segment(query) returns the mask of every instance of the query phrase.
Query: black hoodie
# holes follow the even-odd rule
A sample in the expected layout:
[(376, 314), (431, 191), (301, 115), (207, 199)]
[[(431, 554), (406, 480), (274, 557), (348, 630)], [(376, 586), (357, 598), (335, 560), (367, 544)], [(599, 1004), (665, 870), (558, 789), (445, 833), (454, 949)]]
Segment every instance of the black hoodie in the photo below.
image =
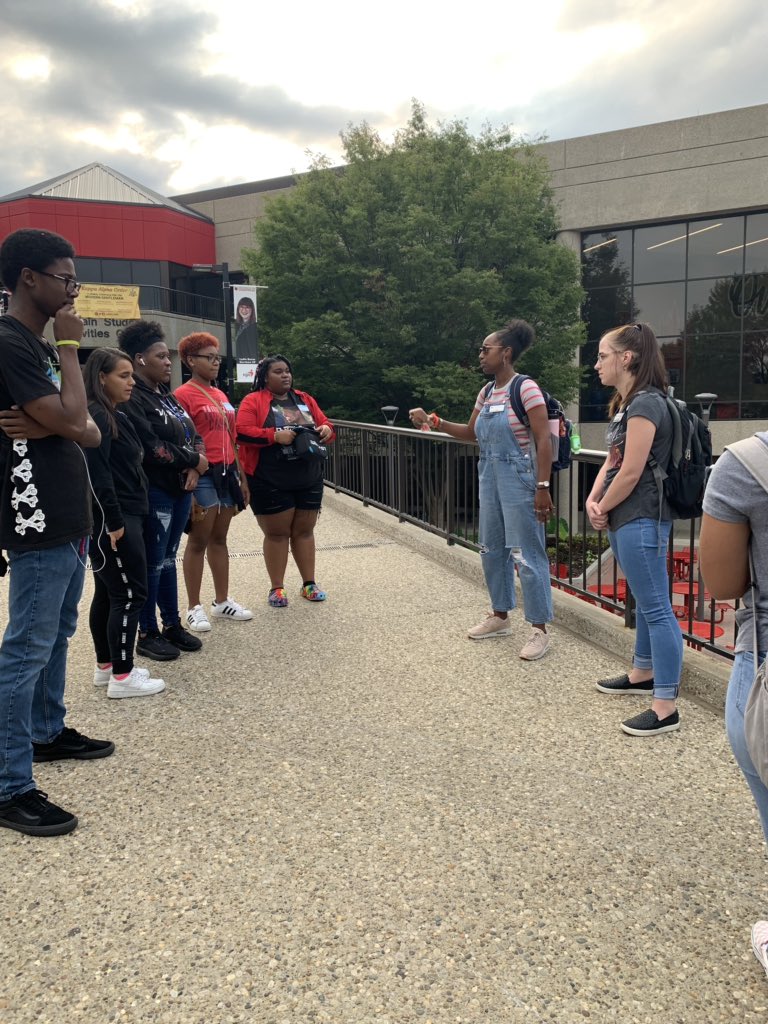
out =
[(130, 401), (121, 406), (131, 420), (142, 443), (144, 451), (143, 467), (150, 485), (157, 487), (174, 497), (180, 497), (184, 492), (184, 482), (181, 475), (184, 470), (197, 468), (201, 454), (205, 454), (204, 444), (192, 421), (183, 408), (165, 386), (159, 384), (159, 390), (154, 390), (138, 377), (135, 377), (135, 385)]

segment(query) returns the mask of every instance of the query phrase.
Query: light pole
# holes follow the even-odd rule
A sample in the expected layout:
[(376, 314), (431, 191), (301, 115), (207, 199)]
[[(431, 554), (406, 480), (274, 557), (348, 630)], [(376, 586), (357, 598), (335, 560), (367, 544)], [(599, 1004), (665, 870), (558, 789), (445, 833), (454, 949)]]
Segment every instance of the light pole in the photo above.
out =
[(399, 407), (391, 405), (387, 405), (382, 407), (381, 406), (381, 411), (384, 416), (387, 425), (392, 426), (394, 425), (397, 415), (399, 411)]
[(233, 379), (233, 362), (231, 312), (229, 266), (227, 262), (217, 264), (192, 264), (192, 270), (198, 272), (206, 272), (222, 274), (222, 284), (224, 311), (225, 337), (225, 373), (226, 383), (224, 389), (231, 402), (234, 398)]

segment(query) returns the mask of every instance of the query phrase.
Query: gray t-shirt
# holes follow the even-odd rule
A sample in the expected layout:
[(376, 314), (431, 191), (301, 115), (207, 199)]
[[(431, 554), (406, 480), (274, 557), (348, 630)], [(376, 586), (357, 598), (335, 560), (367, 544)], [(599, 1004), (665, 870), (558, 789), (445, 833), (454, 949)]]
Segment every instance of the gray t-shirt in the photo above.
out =
[[(672, 420), (663, 395), (657, 390), (640, 391), (631, 399), (625, 411), (617, 413), (609, 427), (606, 437), (608, 448), (608, 470), (606, 476), (605, 494), (622, 465), (626, 440), (626, 430), (628, 419), (639, 416), (652, 422), (657, 427), (650, 454), (662, 469), (666, 469), (670, 458), (673, 436)], [(650, 465), (646, 464), (637, 485), (626, 499), (609, 512), (609, 529), (613, 531), (631, 521), (642, 518), (667, 521), (672, 519), (671, 512), (662, 492), (660, 505), (660, 492)]]
[[(748, 523), (751, 530), (751, 546), (757, 579), (764, 587), (759, 593), (757, 605), (758, 643), (761, 652), (768, 650), (768, 494), (736, 457), (726, 450), (720, 457), (711, 472), (704, 496), (703, 508), (705, 513), (715, 519), (730, 523)], [(735, 615), (739, 629), (735, 647), (736, 653), (752, 649), (752, 595), (748, 589), (742, 599), (743, 605)], [(761, 432), (757, 436), (768, 446), (768, 432)]]

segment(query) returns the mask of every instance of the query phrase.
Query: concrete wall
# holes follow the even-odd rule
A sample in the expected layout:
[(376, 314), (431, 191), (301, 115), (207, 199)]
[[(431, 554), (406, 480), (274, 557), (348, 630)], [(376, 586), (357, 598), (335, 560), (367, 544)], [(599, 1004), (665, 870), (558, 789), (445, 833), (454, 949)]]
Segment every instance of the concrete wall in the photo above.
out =
[(768, 104), (651, 125), (545, 143), (538, 147), (549, 163), (564, 232), (763, 208), (768, 207)]
[(209, 200), (187, 201), (187, 205), (213, 219), (215, 223), (216, 241), (216, 262), (228, 262), (231, 271), (242, 270), (241, 256), (243, 248), (254, 248), (253, 227), (254, 223), (263, 216), (267, 204), (273, 198), (291, 191), (292, 185), (278, 188), (238, 195), (220, 196)]

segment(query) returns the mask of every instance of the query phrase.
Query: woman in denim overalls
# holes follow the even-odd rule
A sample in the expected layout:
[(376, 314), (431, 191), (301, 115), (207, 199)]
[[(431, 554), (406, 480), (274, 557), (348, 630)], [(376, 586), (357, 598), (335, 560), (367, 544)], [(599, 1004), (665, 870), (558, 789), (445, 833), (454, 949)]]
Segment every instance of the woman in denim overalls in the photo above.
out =
[(422, 408), (412, 410), (410, 416), (415, 426), (428, 422), (457, 439), (479, 443), (480, 550), (484, 574), (493, 609), (484, 621), (468, 630), (468, 637), (476, 640), (510, 635), (508, 611), (516, 607), (514, 568), (518, 568), (523, 597), (525, 619), (533, 628), (519, 656), (526, 660), (537, 660), (550, 648), (546, 625), (553, 618), (550, 575), (545, 540), (545, 525), (553, 511), (549, 485), (552, 457), (552, 443), (544, 400), (535, 382), (525, 383), (522, 398), (531, 428), (526, 439), (522, 426), (516, 437), (514, 412), (510, 420), (509, 384), (515, 375), (514, 364), (534, 341), (534, 330), (523, 320), (512, 320), (503, 328), (487, 337), (479, 353), (482, 372), (496, 379), (482, 389), (468, 424), (450, 423), (433, 414), (428, 417)]

